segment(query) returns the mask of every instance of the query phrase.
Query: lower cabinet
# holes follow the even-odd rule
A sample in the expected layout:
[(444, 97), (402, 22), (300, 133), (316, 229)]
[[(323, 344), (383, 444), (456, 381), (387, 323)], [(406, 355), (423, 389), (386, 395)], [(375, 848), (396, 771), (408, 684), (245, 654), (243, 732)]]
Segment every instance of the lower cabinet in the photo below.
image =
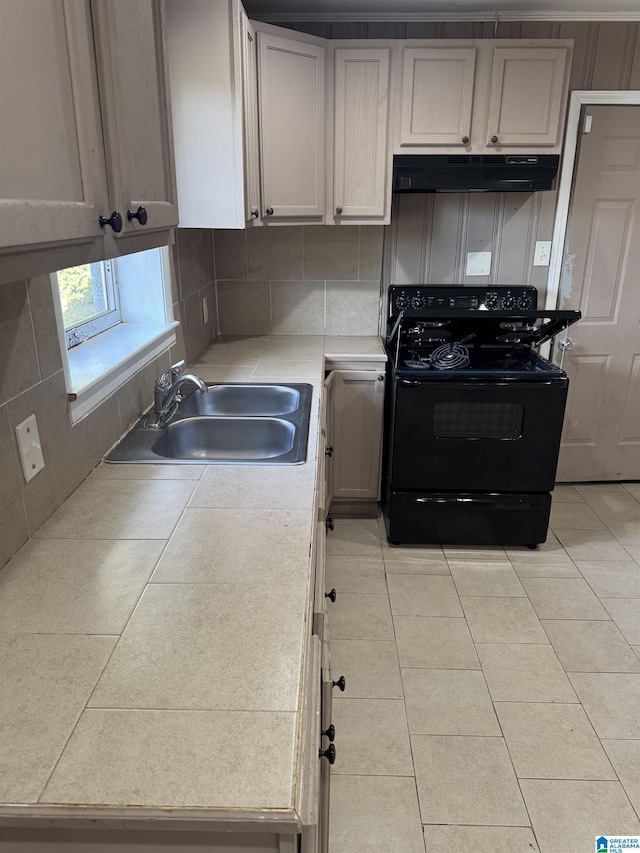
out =
[(329, 389), (330, 402), (328, 408), (332, 421), (327, 425), (330, 474), (327, 478), (330, 488), (327, 498), (327, 506), (333, 515), (375, 516), (380, 492), (384, 389), (385, 371), (378, 366), (375, 370), (334, 370), (327, 378), (332, 380)]

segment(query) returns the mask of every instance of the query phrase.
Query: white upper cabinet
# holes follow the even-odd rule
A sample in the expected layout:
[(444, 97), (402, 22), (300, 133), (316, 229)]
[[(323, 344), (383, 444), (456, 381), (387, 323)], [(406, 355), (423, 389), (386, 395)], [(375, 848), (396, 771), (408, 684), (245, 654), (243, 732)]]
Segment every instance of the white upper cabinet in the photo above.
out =
[(568, 64), (569, 50), (565, 47), (553, 48), (547, 47), (533, 48), (515, 47), (503, 48), (499, 47), (494, 50), (489, 106), (486, 145), (517, 145), (555, 147), (559, 145), (562, 137), (565, 96), (565, 81)]
[(419, 43), (411, 42), (401, 48), (398, 64), (402, 79), (396, 90), (399, 102), (396, 113), (395, 153), (514, 153), (524, 148), (552, 153), (560, 153), (568, 93), (568, 77), (573, 42), (565, 40), (529, 40), (515, 41), (495, 40), (453, 41), (433, 40)]
[(333, 193), (333, 210), (331, 214), (337, 222), (356, 218), (365, 222), (383, 220), (390, 214), (388, 136), (390, 48), (358, 48), (335, 49)]
[(400, 141), (402, 145), (431, 145), (464, 146), (470, 142), (476, 59), (476, 50), (472, 48), (405, 48), (403, 56)]
[[(161, 0), (101, 0), (91, 6), (89, 0), (1, 0), (0, 5), (0, 31), (3, 37), (0, 64), (0, 247), (22, 252), (22, 248), (42, 244), (50, 248), (67, 241), (92, 240), (92, 257), (109, 255), (107, 243), (120, 227), (121, 237), (135, 230), (168, 229), (177, 223), (170, 126), (166, 99)], [(139, 216), (130, 223), (126, 211)]]
[(287, 218), (307, 220), (324, 217), (325, 157), (324, 153), (325, 59), (325, 46), (283, 37), (260, 31), (258, 35), (260, 134), (262, 191), (262, 215), (267, 220)]
[(0, 5), (0, 31), (2, 42), (0, 53), (0, 246), (16, 247), (74, 239), (100, 237), (99, 215), (110, 215), (106, 180), (89, 6), (84, 0), (1, 0)]
[(243, 71), (244, 150), (245, 190), (245, 221), (256, 222), (260, 216), (260, 183), (259, 158), (258, 113), (257, 76), (257, 42), (255, 30), (243, 10), (241, 16), (241, 27)]
[(167, 94), (168, 83), (164, 53), (164, 28), (162, 0), (92, 0), (92, 6), (110, 194), (114, 207), (121, 211), (124, 221), (124, 231), (169, 228), (178, 223), (174, 172), (172, 136)]

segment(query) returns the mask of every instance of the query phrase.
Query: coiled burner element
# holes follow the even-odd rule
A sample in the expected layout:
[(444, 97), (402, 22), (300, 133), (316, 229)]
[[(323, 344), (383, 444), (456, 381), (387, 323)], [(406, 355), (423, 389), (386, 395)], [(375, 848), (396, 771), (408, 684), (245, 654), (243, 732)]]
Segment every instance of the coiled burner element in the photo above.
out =
[(470, 362), (469, 351), (467, 347), (460, 343), (453, 343), (453, 342), (436, 348), (430, 355), (430, 362), (432, 367), (439, 370), (446, 370), (461, 369), (467, 367)]

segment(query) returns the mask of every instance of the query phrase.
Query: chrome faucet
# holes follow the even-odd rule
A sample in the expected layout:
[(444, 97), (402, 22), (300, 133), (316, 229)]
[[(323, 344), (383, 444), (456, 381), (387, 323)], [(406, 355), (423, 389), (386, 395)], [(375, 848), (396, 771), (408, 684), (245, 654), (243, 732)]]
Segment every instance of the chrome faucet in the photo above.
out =
[(189, 383), (195, 385), (199, 392), (203, 394), (208, 391), (208, 387), (201, 378), (193, 374), (180, 375), (185, 362), (183, 360), (173, 365), (156, 380), (154, 387), (154, 409), (146, 424), (149, 428), (156, 429), (163, 428), (175, 412), (178, 405), (183, 399), (182, 391), (184, 384)]

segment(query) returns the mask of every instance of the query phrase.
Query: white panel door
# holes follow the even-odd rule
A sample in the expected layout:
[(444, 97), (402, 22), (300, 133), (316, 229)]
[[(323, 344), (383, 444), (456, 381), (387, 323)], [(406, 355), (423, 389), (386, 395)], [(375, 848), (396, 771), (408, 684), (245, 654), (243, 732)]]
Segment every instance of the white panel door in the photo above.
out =
[(585, 108), (592, 121), (590, 132), (582, 135), (570, 211), (560, 288), (560, 307), (581, 310), (583, 318), (568, 331), (574, 345), (565, 357), (564, 366), (570, 378), (569, 394), (557, 477), (559, 481), (640, 479), (640, 106), (590, 106)]
[(401, 123), (400, 145), (440, 145), (464, 146), (470, 142), (476, 57), (476, 50), (472, 48), (405, 48), (403, 56)]
[(263, 217), (267, 220), (278, 218), (318, 218), (324, 215), (324, 67), (325, 49), (323, 45), (311, 44), (258, 32), (259, 69), (259, 102)]
[(519, 47), (501, 48), (494, 49), (493, 65), (486, 140), (486, 145), (517, 145), (553, 147), (560, 144), (563, 130), (561, 119), (564, 115), (566, 73), (569, 48), (527, 48)]
[(108, 200), (89, 7), (87, 0), (1, 0), (0, 5), (0, 162), (0, 246), (9, 247), (100, 236), (99, 215), (109, 216)]
[(335, 50), (334, 151), (334, 214), (337, 219), (353, 217), (375, 217), (383, 220), (387, 211), (387, 150), (390, 48), (354, 48)]
[[(168, 95), (168, 79), (165, 61), (163, 0), (93, 0), (92, 5), (95, 33), (110, 194), (114, 205), (120, 208), (124, 221), (123, 235), (126, 231), (168, 228), (178, 224), (172, 137)], [(146, 223), (127, 217), (127, 210), (136, 213), (141, 206), (147, 213)]]

